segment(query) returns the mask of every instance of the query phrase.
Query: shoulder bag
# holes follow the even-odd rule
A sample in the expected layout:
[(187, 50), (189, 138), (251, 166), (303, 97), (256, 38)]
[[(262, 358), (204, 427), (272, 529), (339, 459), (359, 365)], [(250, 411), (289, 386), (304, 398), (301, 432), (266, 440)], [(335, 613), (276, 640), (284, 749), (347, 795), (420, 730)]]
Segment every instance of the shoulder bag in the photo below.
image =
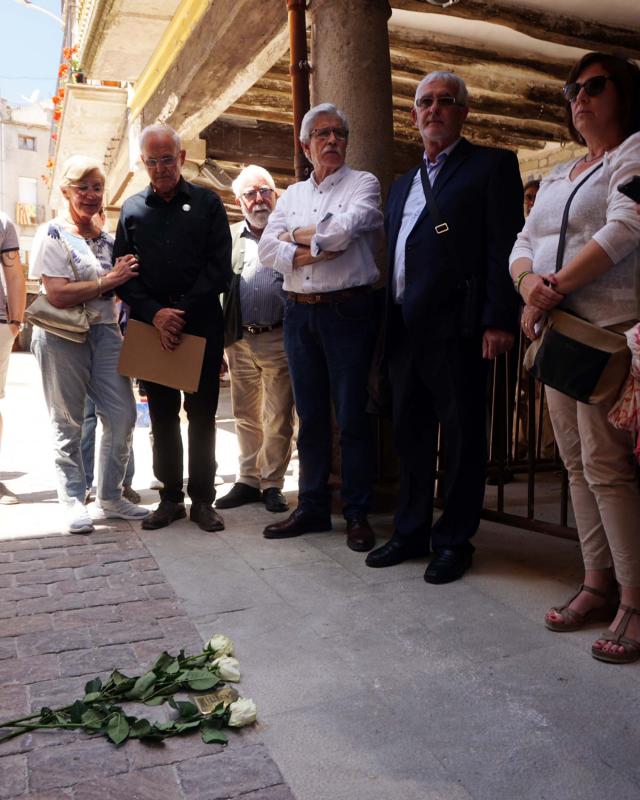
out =
[[(76, 343), (85, 343), (89, 332), (92, 315), (84, 303), (64, 308), (59, 308), (50, 303), (45, 293), (40, 295), (26, 308), (24, 317), (26, 321), (54, 335)], [(60, 239), (67, 252), (67, 256), (76, 282), (80, 279), (69, 247), (61, 235)]]
[[(630, 369), (630, 352), (624, 335), (602, 328), (566, 311), (556, 308), (548, 313), (541, 335), (528, 348), (523, 365), (541, 382), (583, 403), (594, 404), (615, 399)], [(601, 163), (577, 185), (567, 200), (562, 219), (555, 268), (556, 273), (562, 266), (570, 205), (576, 193), (585, 182), (602, 167)]]

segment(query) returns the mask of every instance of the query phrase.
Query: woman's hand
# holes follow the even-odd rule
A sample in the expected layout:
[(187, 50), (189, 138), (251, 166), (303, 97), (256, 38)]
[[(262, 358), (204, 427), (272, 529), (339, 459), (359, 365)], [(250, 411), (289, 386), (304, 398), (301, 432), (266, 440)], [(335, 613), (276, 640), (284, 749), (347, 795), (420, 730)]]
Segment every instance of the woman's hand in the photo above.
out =
[(524, 277), (520, 284), (520, 293), (526, 305), (532, 305), (542, 310), (551, 310), (556, 306), (564, 299), (564, 295), (554, 289), (552, 285), (555, 285), (557, 280), (554, 273), (544, 276), (532, 272)]
[(536, 331), (536, 324), (543, 318), (544, 313), (540, 308), (530, 305), (526, 305), (523, 310), (521, 318), (521, 326), (522, 330), (529, 340), (534, 340), (539, 337), (540, 333)]
[(133, 277), (137, 276), (139, 267), (136, 256), (129, 254), (116, 258), (113, 269), (102, 277), (102, 286), (104, 290), (109, 290), (117, 287), (125, 283)]

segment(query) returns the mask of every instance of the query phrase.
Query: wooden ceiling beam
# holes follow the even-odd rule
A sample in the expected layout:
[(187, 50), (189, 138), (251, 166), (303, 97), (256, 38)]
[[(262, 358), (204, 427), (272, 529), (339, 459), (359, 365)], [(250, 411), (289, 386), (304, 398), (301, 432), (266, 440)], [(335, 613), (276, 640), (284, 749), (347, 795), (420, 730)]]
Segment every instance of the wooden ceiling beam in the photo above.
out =
[(539, 40), (576, 47), (585, 50), (598, 50), (620, 54), (630, 58), (640, 59), (640, 44), (637, 30), (630, 29), (609, 25), (604, 22), (592, 21), (579, 17), (562, 14), (560, 9), (549, 10), (535, 9), (523, 4), (509, 4), (495, 0), (465, 0), (451, 8), (444, 9), (428, 3), (424, 0), (391, 0), (392, 7), (406, 10), (445, 15), (469, 20), (486, 22), (507, 27)]

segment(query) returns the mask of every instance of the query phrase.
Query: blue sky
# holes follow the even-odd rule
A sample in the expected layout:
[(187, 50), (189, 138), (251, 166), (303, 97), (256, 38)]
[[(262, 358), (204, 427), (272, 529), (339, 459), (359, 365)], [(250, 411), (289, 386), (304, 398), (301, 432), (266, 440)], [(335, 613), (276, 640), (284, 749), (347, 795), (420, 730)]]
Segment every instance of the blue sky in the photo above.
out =
[[(25, 105), (25, 97), (30, 97), (35, 90), (40, 90), (40, 99), (49, 98), (55, 91), (58, 66), (60, 62), (63, 30), (53, 18), (31, 8), (27, 8), (15, 0), (0, 0), (0, 29), (2, 33), (2, 43), (0, 47), (0, 95), (14, 105)], [(33, 5), (38, 5), (59, 16), (61, 12), (61, 0), (33, 0)]]

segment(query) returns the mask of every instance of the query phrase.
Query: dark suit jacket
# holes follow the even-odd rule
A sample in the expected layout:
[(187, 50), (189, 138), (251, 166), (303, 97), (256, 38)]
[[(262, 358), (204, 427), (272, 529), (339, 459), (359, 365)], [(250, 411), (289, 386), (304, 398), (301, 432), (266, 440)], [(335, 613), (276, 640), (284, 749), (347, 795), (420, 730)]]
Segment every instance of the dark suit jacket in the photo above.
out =
[[(435, 181), (434, 194), (442, 219), (449, 225), (450, 233), (438, 236), (434, 229), (434, 223), (426, 206), (407, 239), (405, 257), (406, 283), (402, 312), (405, 325), (409, 332), (436, 338), (457, 336), (465, 295), (464, 278), (475, 278), (479, 289), (477, 296), (478, 334), (488, 327), (516, 332), (519, 302), (508, 273), (508, 258), (516, 236), (523, 226), (523, 192), (517, 159), (511, 151), (474, 145), (463, 138), (447, 158)], [(395, 249), (406, 199), (418, 167), (414, 168), (392, 184), (386, 208), (385, 223), (387, 235), (389, 274), (388, 304), (394, 304), (391, 286)], [(452, 266), (443, 238), (447, 235), (459, 269)]]
[(221, 296), (221, 300), (223, 308), (224, 326), (224, 344), (225, 348), (242, 338), (242, 324), (240, 298), (240, 277), (244, 265), (245, 239), (241, 235), (246, 223), (242, 220), (230, 226), (232, 247), (231, 256), (231, 263), (233, 274), (230, 285), (229, 290)]

